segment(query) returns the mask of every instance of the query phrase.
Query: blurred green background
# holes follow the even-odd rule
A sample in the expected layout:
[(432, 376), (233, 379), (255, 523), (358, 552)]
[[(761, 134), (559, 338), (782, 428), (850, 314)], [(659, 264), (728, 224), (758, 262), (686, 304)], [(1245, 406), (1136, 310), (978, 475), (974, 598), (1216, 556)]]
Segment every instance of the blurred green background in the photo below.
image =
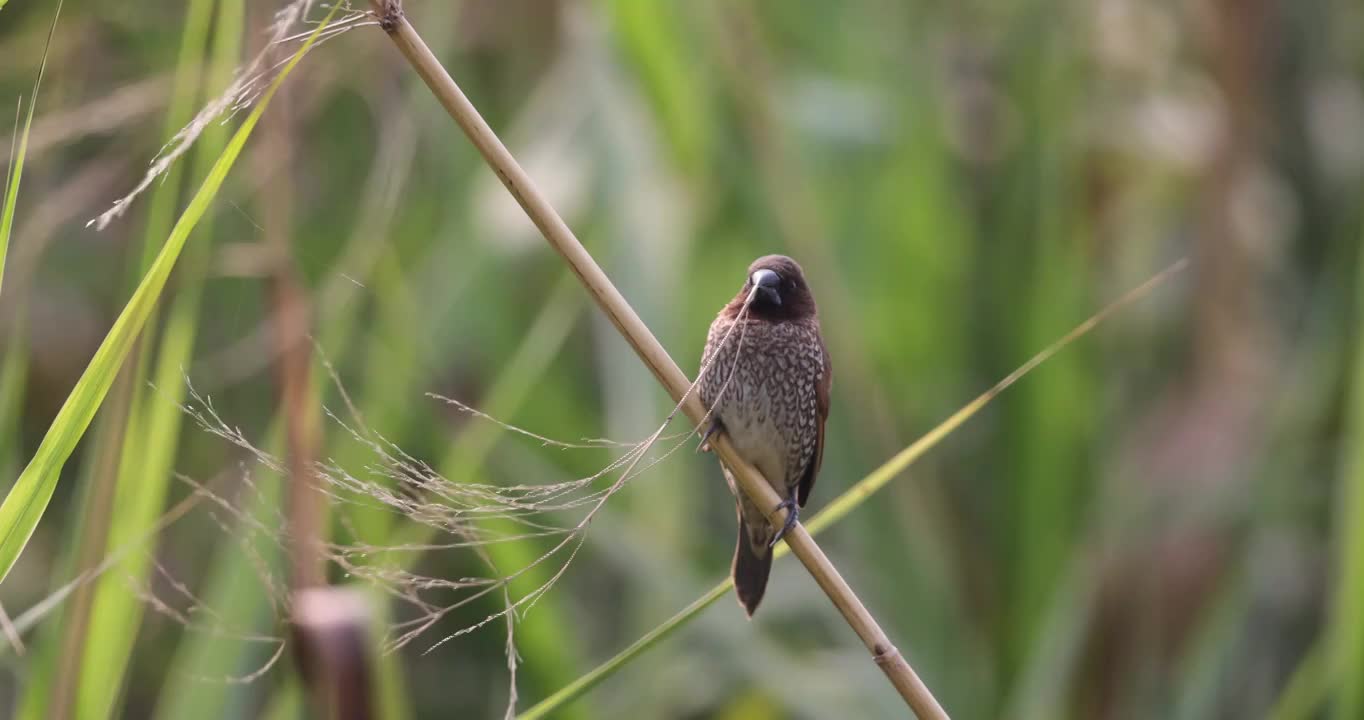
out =
[[(817, 294), (837, 376), (824, 466), (810, 509), (821, 506), (1099, 307), (1183, 256), (1192, 268), (1031, 374), (820, 542), (953, 718), (1364, 718), (1364, 165), (1364, 5), (1347, 0), (964, 2), (409, 1), (408, 17), (680, 365), (693, 370), (709, 323), (757, 255), (780, 251), (800, 259)], [(311, 353), (316, 458), (366, 478), (387, 461), (321, 410), (352, 418), (455, 483), (546, 484), (589, 475), (620, 452), (548, 448), (457, 412), (426, 393), (447, 395), (550, 438), (636, 440), (653, 432), (672, 404), (376, 26), (344, 32), (309, 54), (272, 107), (186, 250), (157, 316), (70, 464), (36, 535), (0, 590), (7, 616), (22, 619), (22, 654), (5, 642), (0, 714), (17, 717), (297, 717), (302, 699), (282, 624), (288, 576), (279, 537), (285, 478), (180, 412), (189, 382), (250, 443), (283, 456), (280, 359), (290, 347)], [(212, 125), (169, 175), (102, 233), (84, 225), (135, 185), (160, 147), (261, 48), (275, 4), (211, 0), (99, 3), (71, 0), (58, 23), (33, 128), (0, 303), (0, 483), (17, 477), (182, 206), (238, 119)], [(648, 631), (726, 575), (734, 536), (732, 503), (714, 461), (687, 446), (616, 493), (593, 522), (570, 569), (517, 623), (519, 708), (530, 706)], [(782, 560), (753, 622), (728, 598), (555, 717), (760, 718), (904, 717), (906, 710), (839, 615), (793, 558)], [(508, 675), (503, 622), (430, 647), (504, 607), (498, 592), (457, 609), (381, 664), (384, 709), (393, 717), (499, 717), (506, 707)], [(55, 4), (13, 0), (0, 11), (0, 101), (29, 97)], [(415, 523), (352, 503), (333, 506), (330, 535), (341, 545), (419, 543)], [(409, 553), (420, 575), (452, 581), (489, 572), (473, 549)], [(191, 493), (172, 473), (210, 484), (243, 515), (203, 502), (143, 543), (160, 516)], [(554, 543), (541, 537), (486, 548), (503, 575), (531, 562)], [(512, 582), (513, 598), (533, 590), (558, 567), (557, 559)], [(53, 596), (106, 558), (103, 575)], [(411, 606), (394, 601), (387, 624), (411, 620)], [(582, 510), (545, 514), (558, 525), (575, 524)]]

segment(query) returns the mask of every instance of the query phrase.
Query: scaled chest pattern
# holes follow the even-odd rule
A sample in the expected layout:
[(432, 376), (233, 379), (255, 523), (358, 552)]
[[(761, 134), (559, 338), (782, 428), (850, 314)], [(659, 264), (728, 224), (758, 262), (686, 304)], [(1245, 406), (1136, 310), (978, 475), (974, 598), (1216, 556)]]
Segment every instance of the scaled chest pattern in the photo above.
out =
[(712, 324), (701, 366), (710, 366), (699, 387), (701, 401), (719, 418), (739, 453), (755, 465), (784, 498), (795, 487), (816, 449), (818, 416), (816, 390), (825, 366), (816, 321), (765, 322), (747, 319), (737, 327), (732, 319), (721, 316)]

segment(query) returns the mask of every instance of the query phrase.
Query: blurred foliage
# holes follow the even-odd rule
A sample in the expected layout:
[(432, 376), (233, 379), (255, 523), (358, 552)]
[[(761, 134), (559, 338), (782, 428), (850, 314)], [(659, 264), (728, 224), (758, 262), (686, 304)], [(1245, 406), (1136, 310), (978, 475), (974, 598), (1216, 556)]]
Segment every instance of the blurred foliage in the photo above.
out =
[[(954, 718), (1360, 717), (1364, 700), (1364, 255), (1364, 6), (1344, 0), (1054, 3), (513, 1), (407, 2), (407, 15), (679, 363), (694, 366), (712, 315), (735, 291), (752, 257), (783, 251), (804, 262), (818, 296), (837, 376), (827, 455), (812, 505), (819, 507), (1108, 300), (1184, 255), (1192, 270), (1033, 373), (866, 506), (821, 536), (825, 549)], [(375, 26), (333, 37), (300, 64), (203, 219), (143, 341), (121, 417), (108, 404), (66, 468), (48, 512), (0, 590), (30, 652), (4, 653), (0, 716), (48, 709), (68, 599), (47, 613), (27, 614), (76, 577), (99, 473), (113, 474), (124, 502), (149, 502), (110, 535), (107, 570), (85, 640), (128, 662), (98, 680), (107, 697), (82, 699), (81, 717), (296, 717), (301, 700), (288, 652), (272, 663), (285, 614), (279, 539), (202, 503), (141, 545), (153, 516), (193, 497), (164, 467), (213, 487), (257, 518), (275, 517), (284, 503), (279, 475), (173, 412), (190, 384), (253, 444), (283, 453), (272, 284), (282, 243), (308, 294), (315, 394), (336, 419), (323, 420), (319, 457), (360, 474), (377, 459), (340, 424), (358, 416), (385, 441), (458, 483), (557, 483), (596, 472), (614, 456), (609, 450), (558, 451), (455, 412), (426, 393), (450, 396), (550, 438), (636, 440), (652, 432), (671, 404)], [(84, 225), (130, 188), (191, 108), (222, 87), (221, 52), (257, 53), (276, 7), (228, 0), (124, 5), (67, 2), (36, 109), (0, 296), (0, 477), (8, 493), (132, 291), (123, 268), (142, 268), (206, 173), (227, 128), (104, 232)], [(520, 707), (550, 695), (708, 590), (729, 568), (734, 514), (713, 458), (680, 451), (611, 498), (566, 574), (517, 621)], [(722, 601), (573, 706), (574, 717), (901, 717), (904, 708), (824, 596), (789, 558), (776, 567), (767, 602), (753, 623)], [(390, 717), (499, 716), (509, 693), (503, 622), (429, 647), (504, 608), (496, 592), (459, 609), (380, 665)], [(15, 2), (0, 10), (0, 99), (30, 95), (51, 18), (49, 3)], [(403, 555), (424, 576), (453, 579), (526, 565), (552, 545), (539, 539)], [(386, 547), (425, 542), (423, 526), (363, 509), (339, 509), (332, 538)], [(548, 579), (549, 565), (512, 583), (519, 595)]]

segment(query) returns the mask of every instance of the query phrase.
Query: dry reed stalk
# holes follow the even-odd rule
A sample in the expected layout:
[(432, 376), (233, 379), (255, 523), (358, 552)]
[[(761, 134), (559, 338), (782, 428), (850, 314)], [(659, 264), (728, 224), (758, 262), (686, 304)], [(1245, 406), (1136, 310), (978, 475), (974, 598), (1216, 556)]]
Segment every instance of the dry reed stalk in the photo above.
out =
[(283, 171), (270, 178), (264, 204), (264, 245), (271, 264), (268, 283), (280, 408), (285, 425), (285, 439), (288, 474), (288, 504), (291, 574), (291, 586), (295, 591), (326, 584), (326, 562), (321, 547), (325, 539), (327, 520), (327, 499), (313, 473), (320, 434), (310, 378), (312, 361), (310, 338), (311, 312), (306, 289), (301, 284), (290, 252), (292, 216), (292, 178), (288, 170), (291, 146), (288, 96), (281, 91), (272, 120), (267, 124), (264, 151), (269, 157), (281, 158)]
[(372, 660), (376, 655), (371, 631), (372, 619), (368, 600), (355, 590), (335, 587), (318, 587), (300, 590), (295, 595), (291, 626), (300, 672), (308, 688), (314, 716), (331, 720), (369, 720), (378, 716), (375, 711), (374, 670)]
[[(409, 23), (398, 0), (371, 0), (382, 28), (466, 135), (549, 243), (563, 257), (597, 303), (659, 381), (696, 426), (706, 416), (706, 409), (690, 389), (691, 383), (537, 188)], [(949, 717), (805, 529), (798, 523), (785, 537), (785, 541), (860, 638), (876, 662), (917, 717), (929, 720)], [(726, 436), (719, 435), (710, 444), (733, 473), (742, 490), (763, 507), (775, 508), (770, 515), (774, 523), (783, 523), (785, 512), (776, 508), (781, 500), (753, 466), (739, 458)]]

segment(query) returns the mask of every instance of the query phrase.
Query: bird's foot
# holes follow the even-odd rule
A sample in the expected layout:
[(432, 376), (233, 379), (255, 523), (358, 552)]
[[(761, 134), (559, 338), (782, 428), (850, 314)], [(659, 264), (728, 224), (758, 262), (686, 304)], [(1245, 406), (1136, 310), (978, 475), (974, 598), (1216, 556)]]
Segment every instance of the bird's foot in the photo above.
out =
[(696, 452), (710, 452), (710, 448), (709, 439), (718, 432), (724, 432), (724, 426), (720, 420), (716, 417), (711, 423), (702, 436)]
[(791, 497), (778, 504), (777, 509), (786, 509), (787, 513), (783, 525), (774, 536), (769, 544), (769, 548), (773, 547), (798, 523), (799, 509), (795, 497)]

